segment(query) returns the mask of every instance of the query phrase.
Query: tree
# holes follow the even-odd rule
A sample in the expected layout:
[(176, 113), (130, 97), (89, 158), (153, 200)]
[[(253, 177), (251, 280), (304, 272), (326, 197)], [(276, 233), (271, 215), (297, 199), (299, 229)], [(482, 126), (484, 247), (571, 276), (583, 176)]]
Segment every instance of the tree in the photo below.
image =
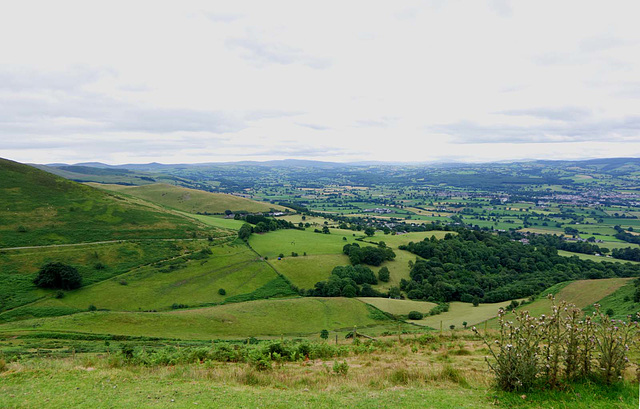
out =
[(329, 227), (325, 225), (324, 227), (323, 225), (322, 233), (326, 234), (330, 234), (330, 232)]
[(468, 323), (465, 321), (464, 320), (462, 324), (465, 329), (467, 328)]
[(329, 334), (328, 330), (324, 329), (323, 329), (320, 334), (320, 337), (325, 340), (327, 340), (329, 336)]
[(227, 210), (224, 211), (225, 215), (229, 216), (230, 215), (234, 213), (232, 211), (227, 209)]
[(224, 295), (222, 296), (226, 295), (226, 290), (224, 288), (220, 288), (218, 291), (219, 296), (220, 295)]
[(252, 232), (252, 228), (250, 224), (244, 223), (241, 227), (238, 232), (238, 237), (246, 242), (250, 236)]
[(375, 234), (375, 230), (374, 228), (369, 226), (370, 227), (368, 227), (364, 229), (364, 233), (368, 236), (373, 236)]
[(36, 286), (43, 288), (49, 288), (66, 290), (70, 290), (78, 288), (82, 285), (82, 278), (76, 268), (59, 262), (51, 262), (46, 264), (39, 270), (38, 275), (33, 281)]
[(383, 267), (379, 270), (378, 275), (379, 280), (383, 282), (389, 282), (390, 278), (390, 273), (387, 267)]

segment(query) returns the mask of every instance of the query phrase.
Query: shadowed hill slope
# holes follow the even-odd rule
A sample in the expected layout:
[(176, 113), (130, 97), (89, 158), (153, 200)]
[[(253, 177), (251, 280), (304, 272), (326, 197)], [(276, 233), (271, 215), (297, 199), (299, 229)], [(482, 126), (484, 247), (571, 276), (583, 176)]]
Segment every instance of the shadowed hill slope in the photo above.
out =
[(67, 180), (30, 166), (0, 158), (0, 247), (32, 246), (100, 241), (145, 238), (188, 238), (208, 235), (213, 231), (193, 220), (129, 200), (108, 192)]

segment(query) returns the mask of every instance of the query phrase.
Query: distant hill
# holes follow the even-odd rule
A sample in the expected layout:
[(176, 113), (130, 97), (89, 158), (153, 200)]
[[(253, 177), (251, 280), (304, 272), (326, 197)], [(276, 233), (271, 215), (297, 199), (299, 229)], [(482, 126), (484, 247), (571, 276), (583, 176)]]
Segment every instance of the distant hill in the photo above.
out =
[(175, 209), (191, 213), (199, 213), (222, 214), (225, 210), (254, 212), (285, 211), (285, 207), (273, 204), (260, 202), (224, 193), (213, 193), (166, 184), (155, 184), (140, 186), (107, 185), (91, 184), (96, 187), (122, 193)]
[(5, 247), (27, 246), (144, 238), (185, 238), (199, 235), (206, 236), (206, 228), (194, 221), (171, 213), (125, 199), (111, 193), (71, 181), (54, 175), (33, 167), (0, 158), (0, 248)]

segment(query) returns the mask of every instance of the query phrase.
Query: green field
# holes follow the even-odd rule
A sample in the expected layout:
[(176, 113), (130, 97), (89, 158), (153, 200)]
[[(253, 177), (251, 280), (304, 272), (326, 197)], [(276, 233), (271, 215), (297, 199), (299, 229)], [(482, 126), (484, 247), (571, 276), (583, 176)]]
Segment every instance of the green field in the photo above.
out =
[(463, 322), (467, 322), (468, 327), (478, 324), (497, 316), (498, 310), (509, 305), (511, 301), (489, 304), (480, 304), (475, 308), (472, 303), (452, 302), (451, 301), (449, 311), (436, 315), (428, 316), (421, 320), (412, 322), (439, 330), (442, 324), (443, 329), (448, 330), (451, 325), (455, 325), (455, 328), (459, 329), (463, 328)]
[[(562, 250), (558, 250), (558, 254), (562, 256), (569, 257), (577, 256), (581, 259), (594, 261), (597, 262), (608, 262), (615, 263), (613, 262), (638, 264), (638, 262), (634, 261), (618, 259), (608, 257), (591, 255), (580, 253), (571, 252)], [(627, 247), (629, 246), (624, 246)]]
[[(1, 312), (26, 304), (31, 303), (43, 297), (52, 297), (57, 291), (37, 288), (33, 282), (39, 268), (47, 262), (57, 261), (66, 263), (77, 268), (82, 277), (83, 285), (89, 286), (122, 274), (140, 266), (178, 256), (186, 252), (197, 251), (208, 244), (207, 240), (197, 241), (148, 241), (98, 244), (64, 247), (49, 247), (19, 250), (7, 250), (0, 252), (0, 320), (7, 319), (8, 314)], [(89, 304), (81, 306), (84, 310)], [(20, 314), (26, 314), (24, 309)], [(15, 310), (12, 315), (18, 314)], [(32, 308), (30, 314), (35, 312)]]
[[(614, 293), (628, 282), (630, 278), (613, 278), (609, 279), (589, 280), (581, 280), (568, 283), (562, 283), (558, 285), (559, 291), (550, 291), (555, 294), (556, 303), (564, 300), (575, 305), (579, 308), (583, 309), (593, 304)], [(532, 315), (548, 314), (551, 309), (552, 302), (544, 296), (537, 299), (532, 303), (519, 308), (529, 311)]]
[(408, 300), (401, 300), (388, 298), (368, 297), (362, 297), (358, 300), (374, 306), (382, 311), (395, 315), (406, 315), (412, 311), (417, 311), (423, 313), (427, 313), (438, 304), (434, 304), (436, 303)]
[[(633, 317), (640, 312), (640, 307), (639, 303), (635, 302), (634, 298), (637, 287), (634, 280), (630, 280), (620, 287), (614, 292), (597, 301), (601, 307), (600, 309), (602, 312), (613, 311), (612, 318), (626, 321), (629, 315)], [(595, 310), (593, 304), (583, 308), (585, 314), (588, 314)]]
[[(280, 253), (286, 256), (291, 255), (291, 251), (302, 255), (306, 252), (309, 255), (342, 254), (342, 249), (345, 244), (356, 242), (352, 231), (347, 230), (331, 229), (331, 234), (314, 233), (312, 228), (304, 231), (291, 229), (286, 229), (260, 234), (252, 234), (248, 242), (254, 250), (263, 256), (269, 257), (269, 259), (277, 258)], [(348, 240), (342, 240), (344, 236)]]
[(380, 326), (392, 322), (357, 300), (344, 298), (294, 298), (296, 299), (263, 300), (171, 312), (109, 312), (103, 311), (79, 313), (69, 316), (19, 321), (0, 325), (0, 333), (36, 329), (40, 332), (76, 332), (80, 333), (125, 335), (188, 339), (202, 339), (238, 338), (256, 336), (306, 336), (318, 333), (323, 329), (334, 330), (347, 330), (356, 326), (360, 328)]
[[(212, 255), (198, 255), (198, 259), (190, 260), (183, 258), (138, 268), (109, 280), (84, 288), (69, 292), (62, 299), (49, 299), (35, 303), (29, 308), (69, 308), (84, 311), (90, 304), (100, 309), (123, 311), (167, 310), (174, 304), (181, 304), (193, 306), (209, 303), (220, 303), (229, 298), (255, 291), (279, 277), (268, 264), (260, 260), (256, 254), (243, 244), (210, 247)], [(225, 289), (226, 295), (219, 295), (218, 289)]]
[(317, 282), (327, 280), (331, 273), (334, 267), (341, 265), (348, 265), (349, 261), (348, 256), (341, 254), (324, 254), (322, 255), (311, 255), (294, 257), (288, 256), (281, 260), (273, 259), (269, 259), (269, 263), (280, 273), (287, 277), (293, 284), (300, 288), (305, 289), (313, 288)]
[(238, 230), (245, 222), (241, 220), (230, 219), (223, 216), (203, 215), (184, 213), (182, 213), (186, 216), (200, 221), (207, 225), (221, 228), (225, 229)]
[(199, 213), (222, 214), (225, 210), (254, 212), (285, 211), (284, 207), (268, 203), (263, 203), (228, 194), (207, 192), (166, 184), (155, 184), (140, 186), (106, 185), (102, 184), (90, 184), (92, 186), (137, 197), (160, 205), (194, 214)]

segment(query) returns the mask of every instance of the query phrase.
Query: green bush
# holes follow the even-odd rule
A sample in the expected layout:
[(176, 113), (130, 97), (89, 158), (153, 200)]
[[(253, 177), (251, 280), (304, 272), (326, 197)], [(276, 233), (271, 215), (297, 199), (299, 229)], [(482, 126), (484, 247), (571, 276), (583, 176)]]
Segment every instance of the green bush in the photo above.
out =
[(419, 320), (423, 319), (423, 314), (417, 311), (410, 311), (408, 315), (408, 319), (413, 320)]
[(338, 375), (346, 376), (348, 372), (349, 368), (348, 362), (344, 361), (341, 363), (337, 361), (334, 361), (333, 368), (333, 372)]
[(223, 296), (226, 295), (226, 290), (222, 288), (221, 287), (218, 291), (218, 294)]

